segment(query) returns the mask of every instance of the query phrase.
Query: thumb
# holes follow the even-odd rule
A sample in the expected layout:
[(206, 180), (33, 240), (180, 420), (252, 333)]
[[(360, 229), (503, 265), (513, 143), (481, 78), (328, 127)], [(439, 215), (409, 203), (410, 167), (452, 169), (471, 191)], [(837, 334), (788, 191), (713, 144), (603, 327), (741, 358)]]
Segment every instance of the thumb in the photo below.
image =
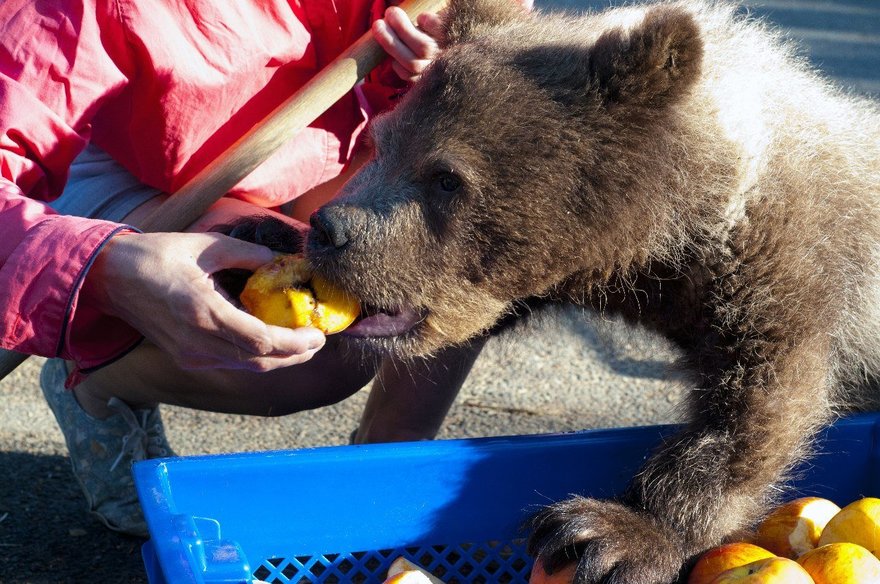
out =
[(216, 236), (214, 242), (206, 248), (200, 259), (203, 268), (209, 273), (232, 268), (238, 268), (252, 271), (272, 261), (275, 256), (274, 252), (268, 247), (219, 234), (212, 234)]

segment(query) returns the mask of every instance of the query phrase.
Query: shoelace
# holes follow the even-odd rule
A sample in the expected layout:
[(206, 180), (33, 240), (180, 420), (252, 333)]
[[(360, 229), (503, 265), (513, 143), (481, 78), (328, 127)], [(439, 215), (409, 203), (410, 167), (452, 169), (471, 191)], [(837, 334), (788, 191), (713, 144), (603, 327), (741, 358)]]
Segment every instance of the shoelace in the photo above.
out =
[(130, 432), (123, 437), (121, 451), (111, 466), (109, 471), (113, 471), (128, 455), (136, 461), (167, 455), (164, 443), (161, 424), (157, 421), (149, 426), (150, 410), (139, 410), (140, 419), (130, 407), (118, 398), (112, 397), (108, 402), (108, 407), (117, 412), (130, 427)]

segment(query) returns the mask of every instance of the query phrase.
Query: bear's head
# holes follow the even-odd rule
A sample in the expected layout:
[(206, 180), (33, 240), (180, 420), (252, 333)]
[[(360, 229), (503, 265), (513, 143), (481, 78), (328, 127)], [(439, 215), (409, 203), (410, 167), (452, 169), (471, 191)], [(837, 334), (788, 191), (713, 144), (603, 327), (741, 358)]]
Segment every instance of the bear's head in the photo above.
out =
[(686, 105), (701, 74), (703, 43), (695, 15), (673, 4), (621, 10), (581, 17), (525, 13), (511, 0), (454, 1), (447, 12), (443, 55), (434, 62), (393, 111), (375, 119), (370, 130), (375, 156), (345, 185), (338, 198), (314, 213), (306, 253), (317, 270), (362, 300), (368, 315), (348, 331), (349, 336), (368, 346), (405, 355), (425, 354), (466, 340), (490, 328), (521, 299), (564, 292), (584, 295), (584, 285), (607, 278), (611, 273), (670, 254), (670, 241), (682, 238), (682, 215), (698, 213), (699, 204), (684, 185), (696, 171), (686, 166), (702, 155), (692, 155), (694, 123)]

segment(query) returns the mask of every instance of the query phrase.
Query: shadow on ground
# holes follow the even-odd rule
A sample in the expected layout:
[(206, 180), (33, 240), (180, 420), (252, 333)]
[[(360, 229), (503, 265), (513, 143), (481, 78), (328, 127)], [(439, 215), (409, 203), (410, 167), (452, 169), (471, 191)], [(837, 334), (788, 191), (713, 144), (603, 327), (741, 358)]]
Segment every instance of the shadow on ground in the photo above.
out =
[(86, 512), (84, 499), (70, 472), (68, 458), (55, 455), (38, 455), (20, 452), (0, 452), (0, 502), (16, 501), (16, 506), (10, 509), (4, 504), (0, 511), (0, 581), (45, 584), (95, 582), (134, 583), (146, 582), (140, 551), (141, 540), (118, 535), (108, 530)]

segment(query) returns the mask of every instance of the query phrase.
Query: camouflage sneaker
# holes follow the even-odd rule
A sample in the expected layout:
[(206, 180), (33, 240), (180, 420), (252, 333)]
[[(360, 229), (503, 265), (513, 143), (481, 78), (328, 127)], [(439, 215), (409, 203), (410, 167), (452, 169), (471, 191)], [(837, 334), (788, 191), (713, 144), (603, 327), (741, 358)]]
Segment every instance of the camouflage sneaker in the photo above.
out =
[(174, 455), (167, 442), (158, 409), (134, 410), (114, 396), (107, 405), (117, 413), (103, 420), (92, 417), (81, 408), (72, 391), (66, 390), (63, 386), (69, 371), (62, 359), (50, 359), (43, 366), (40, 381), (42, 391), (64, 435), (73, 471), (86, 497), (89, 508), (109, 529), (135, 536), (148, 537), (148, 532), (139, 503), (131, 471), (132, 463), (140, 460)]

